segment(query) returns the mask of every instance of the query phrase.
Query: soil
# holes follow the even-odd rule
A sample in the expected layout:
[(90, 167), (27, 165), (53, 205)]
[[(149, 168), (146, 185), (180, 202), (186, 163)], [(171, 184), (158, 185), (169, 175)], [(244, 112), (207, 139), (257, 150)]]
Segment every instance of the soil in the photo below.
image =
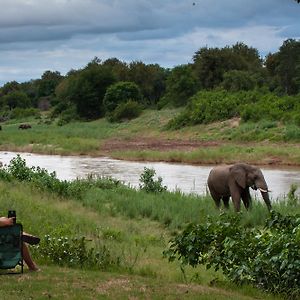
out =
[(216, 147), (221, 145), (221, 142), (209, 141), (194, 141), (176, 140), (172, 140), (149, 138), (141, 138), (137, 139), (124, 140), (120, 139), (112, 139), (108, 140), (101, 146), (101, 150), (106, 153), (111, 153), (115, 151), (131, 151), (135, 150), (139, 151), (144, 150), (151, 150), (163, 152), (176, 150), (181, 151), (192, 151), (202, 147)]

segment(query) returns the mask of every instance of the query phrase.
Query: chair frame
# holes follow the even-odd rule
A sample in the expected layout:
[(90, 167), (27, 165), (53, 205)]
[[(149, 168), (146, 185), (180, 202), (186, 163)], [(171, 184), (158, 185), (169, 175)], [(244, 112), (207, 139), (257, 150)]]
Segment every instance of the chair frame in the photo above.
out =
[[(9, 235), (9, 234), (14, 232), (16, 226), (19, 227), (20, 237), (19, 235), (18, 245), (21, 257), (19, 261), (16, 264), (16, 265), (9, 267), (1, 267), (1, 265), (0, 264), (0, 269), (5, 269), (7, 270), (16, 268), (17, 264), (21, 266), (21, 270), (20, 272), (22, 275), (24, 267), (23, 256), (23, 242), (22, 240), (23, 228), (22, 224), (18, 223), (15, 224), (11, 226), (8, 226), (0, 227), (0, 235)], [(5, 274), (17, 274), (19, 273), (11, 272), (5, 272), (7, 273), (2, 273), (2, 275)], [(1, 252), (1, 244), (0, 246), (0, 254)]]

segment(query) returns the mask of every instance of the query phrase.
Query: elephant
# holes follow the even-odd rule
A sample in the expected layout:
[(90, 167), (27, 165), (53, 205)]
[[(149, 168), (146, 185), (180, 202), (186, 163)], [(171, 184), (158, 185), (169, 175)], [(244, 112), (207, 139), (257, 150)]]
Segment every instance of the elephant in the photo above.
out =
[(250, 187), (255, 190), (259, 189), (266, 205), (269, 211), (272, 209), (269, 197), (269, 190), (261, 170), (257, 167), (244, 163), (235, 163), (237, 164), (230, 165), (218, 166), (212, 169), (208, 177), (207, 184), (211, 195), (217, 207), (220, 208), (222, 198), (225, 208), (229, 208), (229, 199), (231, 196), (236, 213), (240, 211), (240, 205), (242, 200), (246, 209), (251, 208), (251, 198), (249, 188)]
[(20, 124), (19, 127), (19, 129), (28, 129), (32, 128), (30, 124)]

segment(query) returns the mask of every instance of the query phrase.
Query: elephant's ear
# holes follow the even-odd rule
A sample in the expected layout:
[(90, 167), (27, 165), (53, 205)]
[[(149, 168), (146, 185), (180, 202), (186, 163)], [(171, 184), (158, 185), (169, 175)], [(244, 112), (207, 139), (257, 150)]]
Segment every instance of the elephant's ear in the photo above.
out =
[(239, 165), (235, 165), (230, 168), (230, 173), (231, 175), (237, 183), (238, 185), (244, 189), (246, 188), (246, 173), (244, 169)]

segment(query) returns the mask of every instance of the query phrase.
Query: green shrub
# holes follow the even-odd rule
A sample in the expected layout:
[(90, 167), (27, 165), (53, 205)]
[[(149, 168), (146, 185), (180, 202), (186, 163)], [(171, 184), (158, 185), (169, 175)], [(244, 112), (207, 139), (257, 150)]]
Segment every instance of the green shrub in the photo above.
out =
[(164, 252), (171, 262), (177, 258), (184, 264), (195, 266), (199, 264), (204, 264), (208, 268), (221, 269), (226, 276), (235, 283), (241, 284), (246, 283), (254, 285), (269, 292), (283, 294), (291, 298), (296, 298), (300, 296), (299, 268), (300, 268), (300, 215), (290, 216), (283, 216), (273, 211), (266, 223), (264, 229), (259, 229), (247, 228), (241, 225), (241, 215), (229, 215), (223, 214), (217, 222), (209, 218), (206, 223), (197, 225), (191, 224), (180, 234), (171, 240), (171, 246)]
[(71, 238), (65, 236), (61, 237), (57, 237), (49, 235), (46, 235), (42, 240), (41, 238), (41, 243), (36, 247), (35, 251), (35, 255), (39, 256), (49, 262), (64, 266), (73, 267), (87, 267), (95, 269), (107, 269), (109, 266), (118, 264), (118, 260), (114, 261), (108, 249), (104, 246), (98, 246), (97, 250), (93, 247), (88, 247), (88, 242), (85, 237), (75, 238), (77, 237)]
[(26, 161), (19, 156), (21, 155), (17, 155), (16, 157), (11, 160), (9, 165), (4, 167), (0, 168), (0, 178), (7, 181), (15, 180), (29, 182), (41, 190), (46, 190), (55, 193), (60, 196), (67, 197), (73, 197), (76, 199), (81, 199), (86, 192), (92, 187), (106, 189), (112, 189), (116, 187), (122, 185), (120, 181), (110, 178), (105, 178), (89, 176), (85, 179), (77, 179), (72, 181), (60, 180), (56, 177), (56, 173), (54, 172), (50, 173), (45, 169), (38, 167), (32, 167), (30, 168), (26, 166)]
[(254, 76), (251, 73), (247, 71), (233, 70), (231, 70), (223, 74), (223, 80), (221, 84), (222, 88), (229, 91), (230, 91), (251, 90), (255, 88), (256, 84)]
[(107, 90), (104, 97), (103, 102), (105, 109), (107, 113), (113, 112), (118, 106), (119, 104), (128, 102), (130, 100), (134, 102), (141, 103), (142, 99), (142, 95), (140, 90), (139, 88), (135, 83), (131, 82), (117, 82), (119, 83), (112, 84)]
[(211, 91), (201, 91), (199, 92), (191, 98), (189, 103), (184, 111), (168, 122), (167, 128), (176, 129), (185, 126), (199, 124), (204, 124), (229, 119), (233, 117), (239, 116), (243, 122), (257, 122), (262, 120), (290, 122), (291, 118), (297, 125), (300, 113), (299, 96), (291, 96), (279, 97), (272, 93), (261, 90), (241, 91), (233, 92), (222, 90), (215, 90)]
[(286, 141), (299, 141), (300, 139), (300, 127), (295, 125), (287, 125), (284, 132), (283, 139)]
[(10, 116), (11, 119), (19, 119), (33, 116), (37, 118), (40, 117), (40, 113), (38, 109), (32, 108), (16, 108), (12, 110)]
[(145, 167), (143, 172), (140, 177), (140, 189), (146, 191), (146, 192), (159, 193), (167, 190), (167, 187), (162, 185), (162, 178), (160, 177), (159, 176), (157, 180), (154, 179), (154, 177), (156, 173), (154, 169), (147, 168)]
[(124, 103), (120, 103), (115, 109), (115, 110), (107, 115), (109, 121), (114, 122), (119, 122), (125, 120), (130, 120), (138, 117), (142, 112), (142, 106), (138, 103), (134, 101), (130, 100), (128, 102)]
[(57, 124), (60, 126), (64, 125), (74, 120), (78, 119), (78, 115), (77, 112), (76, 107), (75, 105), (71, 105), (69, 108), (61, 112), (60, 117)]

